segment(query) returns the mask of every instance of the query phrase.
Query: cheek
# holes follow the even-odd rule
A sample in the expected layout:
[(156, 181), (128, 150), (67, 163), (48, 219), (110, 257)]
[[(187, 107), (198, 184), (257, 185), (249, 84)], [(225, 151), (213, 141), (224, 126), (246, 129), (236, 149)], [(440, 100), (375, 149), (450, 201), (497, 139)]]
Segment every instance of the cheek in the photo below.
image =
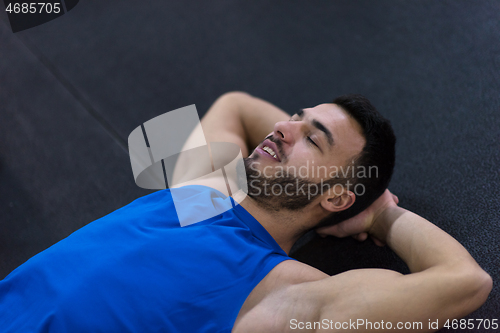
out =
[(302, 144), (296, 144), (291, 151), (290, 150), (287, 156), (287, 165), (293, 165), (297, 167), (307, 165), (308, 161), (310, 165), (314, 157), (310, 150)]
[[(294, 168), (298, 171), (301, 170), (301, 176), (312, 180), (317, 178), (317, 172), (318, 167), (328, 165), (324, 158), (320, 158), (315, 154), (309, 148), (305, 147), (295, 147), (291, 154), (288, 156), (288, 160), (286, 166), (290, 168)], [(324, 169), (323, 172), (324, 175)]]

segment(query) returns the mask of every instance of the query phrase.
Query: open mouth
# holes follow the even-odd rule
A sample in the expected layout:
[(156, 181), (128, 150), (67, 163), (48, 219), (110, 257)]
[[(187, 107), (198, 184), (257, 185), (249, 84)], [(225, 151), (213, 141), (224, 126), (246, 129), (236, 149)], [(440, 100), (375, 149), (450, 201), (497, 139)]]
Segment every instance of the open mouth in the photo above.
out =
[(267, 139), (262, 143), (261, 148), (261, 149), (263, 153), (268, 155), (275, 160), (279, 162), (281, 162), (280, 156), (279, 156), (277, 147), (274, 142), (271, 141)]
[(278, 160), (277, 154), (275, 153), (273, 149), (267, 146), (263, 146), (262, 150), (263, 150), (273, 157), (274, 159)]

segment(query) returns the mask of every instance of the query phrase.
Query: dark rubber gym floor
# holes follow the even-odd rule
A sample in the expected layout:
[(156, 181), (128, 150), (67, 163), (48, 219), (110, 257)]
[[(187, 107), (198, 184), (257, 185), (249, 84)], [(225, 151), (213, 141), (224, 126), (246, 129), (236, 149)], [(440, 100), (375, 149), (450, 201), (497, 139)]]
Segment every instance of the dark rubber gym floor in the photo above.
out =
[[(396, 169), (390, 188), (400, 199), (400, 205), (425, 217), (455, 237), (494, 279), (494, 288), (486, 304), (466, 318), (500, 320), (500, 2), (496, 1), (297, 1), (111, 1), (81, 0), (77, 6), (66, 14), (45, 24), (13, 34), (4, 10), (0, 17), (0, 279), (31, 257), (88, 223), (152, 191), (139, 188), (134, 183), (126, 144), (129, 133), (142, 123), (160, 114), (195, 103), (201, 118), (217, 97), (227, 91), (242, 90), (275, 103), (290, 113), (325, 102), (345, 93), (360, 93), (368, 97), (392, 123), (398, 138)], [(406, 265), (388, 249), (375, 246), (371, 241), (310, 237), (296, 246), (293, 256), (330, 274), (361, 267), (384, 267), (408, 273)]]

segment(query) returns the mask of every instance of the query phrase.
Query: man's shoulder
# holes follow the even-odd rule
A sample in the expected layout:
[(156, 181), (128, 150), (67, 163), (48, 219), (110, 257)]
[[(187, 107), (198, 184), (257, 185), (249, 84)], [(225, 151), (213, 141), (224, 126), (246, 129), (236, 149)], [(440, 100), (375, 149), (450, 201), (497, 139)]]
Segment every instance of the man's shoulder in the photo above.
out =
[(268, 275), (269, 279), (274, 281), (276, 285), (295, 285), (300, 283), (309, 282), (320, 280), (328, 277), (328, 275), (317, 269), (311, 266), (296, 260), (286, 260), (275, 267)]
[(288, 325), (287, 319), (288, 315), (282, 315), (289, 312), (286, 308), (288, 305), (293, 306), (292, 299), (296, 296), (293, 290), (295, 287), (303, 283), (317, 281), (328, 277), (328, 275), (306, 264), (293, 260), (285, 260), (274, 267), (253, 290), (249, 295), (239, 313), (232, 332), (280, 331)]

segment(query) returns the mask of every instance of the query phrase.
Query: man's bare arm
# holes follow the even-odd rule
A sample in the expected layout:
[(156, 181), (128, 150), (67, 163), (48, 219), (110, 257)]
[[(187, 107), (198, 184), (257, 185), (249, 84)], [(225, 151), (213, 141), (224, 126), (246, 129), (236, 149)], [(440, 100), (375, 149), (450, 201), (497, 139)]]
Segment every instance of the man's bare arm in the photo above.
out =
[(398, 322), (421, 322), (423, 326), (414, 331), (435, 331), (429, 325), (429, 321), (439, 320), (439, 328), (449, 319), (462, 317), (477, 309), (485, 302), (492, 287), (492, 281), (489, 275), (481, 269), (465, 248), (445, 232), (423, 218), (400, 207), (390, 200), (391, 195), (388, 191), (377, 202), (384, 210), (372, 210), (336, 226), (321, 230), (321, 232), (342, 237), (366, 232), (389, 245), (408, 265), (413, 274), (405, 275), (389, 270), (375, 269), (353, 270), (317, 281), (299, 284), (290, 287), (288, 294), (295, 300), (290, 308), (294, 310), (287, 314), (288, 318), (300, 318), (304, 321), (309, 320), (316, 321), (324, 319), (342, 322), (360, 319), (372, 322), (391, 322), (393, 329)]
[[(243, 92), (229, 92), (218, 98), (210, 108), (201, 121), (201, 126), (194, 129), (184, 146), (190, 145), (190, 141), (194, 140), (201, 135), (201, 127), (207, 142), (228, 142), (237, 144), (240, 147), (243, 157), (247, 157), (252, 150), (270, 133), (274, 130), (274, 123), (281, 121), (287, 120), (291, 117), (282, 110), (270, 103)], [(190, 173), (196, 173), (197, 161), (187, 160), (177, 162), (174, 174), (174, 179), (179, 180), (185, 178), (190, 179)]]
[(235, 138), (238, 142), (243, 143), (241, 146), (245, 158), (270, 132), (274, 131), (274, 123), (281, 121), (287, 120), (291, 117), (282, 110), (270, 103), (242, 92), (231, 92), (223, 95), (213, 104), (201, 122), (206, 138), (208, 142), (214, 142), (222, 140)]

